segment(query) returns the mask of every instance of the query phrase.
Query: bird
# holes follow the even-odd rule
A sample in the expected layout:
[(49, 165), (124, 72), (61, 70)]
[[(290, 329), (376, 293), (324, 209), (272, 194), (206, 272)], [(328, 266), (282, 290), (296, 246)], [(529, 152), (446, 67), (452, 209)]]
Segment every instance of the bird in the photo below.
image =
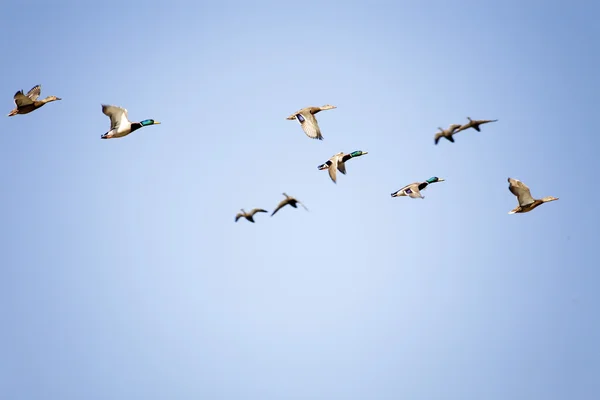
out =
[(455, 133), (465, 130), (469, 128), (472, 128), (479, 132), (481, 132), (480, 127), (480, 125), (493, 122), (497, 122), (498, 120), (499, 119), (491, 120), (473, 120), (469, 117), (466, 118), (470, 121), (469, 122), (461, 126)]
[(509, 189), (513, 195), (517, 197), (519, 206), (508, 212), (508, 214), (525, 213), (530, 211), (542, 204), (548, 202), (558, 200), (558, 198), (552, 196), (548, 196), (541, 199), (534, 199), (531, 195), (529, 187), (519, 180), (508, 177)]
[(19, 114), (27, 114), (41, 107), (47, 103), (52, 101), (63, 100), (55, 96), (48, 96), (41, 100), (37, 100), (41, 93), (41, 85), (36, 85), (25, 95), (22, 90), (15, 93), (14, 98), (15, 108), (7, 115), (10, 117)]
[(247, 220), (253, 223), (255, 223), (253, 217), (257, 212), (261, 212), (268, 213), (268, 211), (260, 208), (255, 208), (250, 211), (246, 213), (244, 209), (241, 209), (241, 212), (237, 214), (235, 218), (235, 222), (237, 222), (240, 218), (244, 217)]
[(313, 139), (324, 140), (322, 135), (316, 119), (314, 115), (315, 114), (321, 111), (333, 109), (338, 107), (328, 104), (320, 107), (307, 107), (299, 110), (293, 114), (287, 117), (286, 119), (291, 120), (297, 119), (302, 127), (303, 130), (308, 137)]
[(424, 196), (421, 195), (420, 191), (425, 189), (429, 184), (443, 181), (446, 179), (436, 177), (432, 177), (423, 182), (417, 182), (407, 185), (395, 192), (391, 194), (391, 197), (395, 197), (406, 196), (413, 198), (419, 198), (424, 199)]
[(345, 162), (353, 158), (358, 157), (369, 153), (365, 151), (354, 151), (354, 152), (347, 154), (343, 152), (338, 153), (333, 156), (326, 162), (322, 164), (317, 167), (319, 170), (323, 170), (327, 169), (330, 177), (333, 182), (336, 183), (336, 172), (338, 169), (341, 173), (346, 174)]
[(128, 111), (124, 108), (112, 105), (106, 105), (102, 104), (102, 112), (110, 118), (111, 123), (110, 130), (101, 136), (101, 139), (107, 139), (123, 137), (140, 128), (152, 125), (159, 124), (161, 123), (152, 119), (147, 119), (137, 122), (132, 123), (128, 118)]
[(282, 193), (286, 198), (279, 203), (273, 212), (272, 211), (271, 217), (280, 209), (288, 204), (294, 208), (297, 208), (297, 204), (298, 204), (302, 205), (308, 212), (308, 210), (304, 204), (298, 200), (291, 196), (289, 196), (285, 193)]
[(461, 126), (460, 124), (452, 124), (445, 130), (440, 127), (437, 128), (441, 131), (434, 136), (434, 143), (437, 145), (440, 139), (443, 137), (453, 143), (455, 142), (452, 136), (454, 135)]

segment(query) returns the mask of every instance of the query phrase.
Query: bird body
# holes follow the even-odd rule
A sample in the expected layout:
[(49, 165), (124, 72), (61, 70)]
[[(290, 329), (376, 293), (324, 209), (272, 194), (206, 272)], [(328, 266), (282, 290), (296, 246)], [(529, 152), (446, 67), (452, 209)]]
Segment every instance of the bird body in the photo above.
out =
[(420, 191), (425, 189), (429, 184), (443, 181), (446, 179), (436, 177), (432, 177), (423, 182), (417, 182), (407, 185), (402, 188), (391, 194), (391, 197), (396, 197), (407, 196), (413, 198), (419, 198), (424, 199)]
[(37, 100), (41, 93), (41, 85), (36, 85), (26, 94), (21, 90), (15, 93), (14, 98), (15, 108), (7, 115), (10, 117), (19, 114), (27, 114), (41, 107), (47, 103), (52, 101), (63, 100), (55, 96), (48, 96), (41, 100)]
[(315, 116), (315, 114), (321, 111), (338, 108), (335, 106), (329, 105), (325, 105), (320, 107), (307, 107), (302, 109), (287, 117), (286, 119), (291, 120), (297, 119), (300, 124), (303, 130), (308, 137), (314, 139), (323, 140), (322, 134)]
[(308, 212), (308, 210), (304, 204), (298, 200), (291, 196), (289, 196), (285, 193), (281, 193), (285, 196), (285, 199), (280, 202), (272, 213), (271, 216), (272, 216), (279, 210), (283, 207), (287, 205), (289, 205), (294, 208), (297, 208), (297, 204), (298, 204), (302, 205)]
[(254, 215), (258, 212), (260, 212), (269, 213), (265, 209), (255, 208), (250, 211), (246, 213), (244, 209), (241, 209), (241, 212), (237, 214), (235, 218), (235, 222), (237, 222), (242, 217), (249, 221), (253, 223), (255, 223), (254, 218), (253, 220)]
[(118, 138), (126, 136), (132, 132), (142, 127), (156, 124), (160, 124), (160, 122), (149, 119), (133, 123), (128, 120), (128, 111), (124, 108), (112, 105), (102, 105), (102, 112), (110, 118), (111, 123), (110, 130), (101, 136), (101, 139), (107, 139)]
[(518, 180), (508, 177), (509, 189), (513, 195), (517, 197), (519, 205), (507, 213), (509, 214), (530, 212), (531, 211), (540, 205), (547, 202), (558, 200), (559, 199), (552, 196), (548, 196), (541, 199), (535, 199), (531, 196), (530, 189), (522, 182)]
[(453, 135), (458, 132), (458, 129), (462, 126), (459, 124), (451, 124), (448, 128), (444, 130), (443, 128), (439, 127), (440, 132), (437, 133), (434, 137), (434, 143), (437, 145), (440, 139), (443, 137), (450, 141), (450, 142), (454, 143)]
[(359, 151), (355, 151), (346, 155), (343, 151), (332, 156), (326, 163), (322, 164), (317, 167), (319, 170), (323, 170), (327, 169), (330, 177), (333, 182), (336, 183), (336, 178), (338, 169), (341, 173), (346, 174), (345, 162), (352, 158), (367, 154), (368, 152)]
[(473, 120), (469, 117), (466, 118), (470, 121), (469, 122), (461, 126), (455, 133), (471, 128), (475, 129), (476, 131), (481, 132), (480, 127), (480, 125), (493, 122), (497, 122), (498, 120), (497, 119), (493, 120)]

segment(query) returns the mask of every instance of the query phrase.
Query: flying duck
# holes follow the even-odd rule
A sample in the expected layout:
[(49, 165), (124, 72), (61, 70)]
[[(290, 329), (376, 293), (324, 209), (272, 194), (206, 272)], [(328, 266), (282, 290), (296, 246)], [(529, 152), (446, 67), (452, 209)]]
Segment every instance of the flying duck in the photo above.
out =
[(341, 173), (346, 174), (345, 162), (351, 159), (351, 158), (358, 157), (362, 155), (368, 154), (368, 152), (359, 151), (355, 151), (346, 155), (343, 151), (332, 156), (327, 162), (318, 166), (318, 170), (323, 170), (327, 169), (330, 177), (333, 182), (336, 183), (336, 172), (338, 169)]
[(407, 185), (395, 192), (391, 194), (391, 197), (395, 197), (406, 196), (413, 198), (419, 198), (424, 199), (424, 196), (421, 195), (420, 191), (425, 189), (429, 184), (444, 181), (444, 178), (432, 177), (423, 182), (417, 182)]
[(41, 85), (36, 85), (26, 94), (21, 90), (15, 93), (14, 98), (15, 108), (7, 115), (10, 117), (19, 114), (27, 114), (41, 107), (47, 103), (52, 101), (63, 100), (55, 96), (48, 96), (41, 100), (37, 100), (41, 93)]
[(323, 136), (322, 135), (316, 119), (314, 115), (315, 114), (321, 111), (333, 109), (338, 107), (331, 105), (325, 105), (320, 107), (307, 107), (302, 109), (287, 117), (286, 119), (291, 120), (297, 119), (302, 127), (306, 135), (310, 138), (314, 139), (323, 140)]
[(152, 119), (148, 119), (133, 123), (129, 121), (127, 109), (112, 105), (106, 105), (102, 104), (102, 112), (110, 118), (111, 123), (110, 130), (101, 136), (101, 139), (110, 139), (123, 137), (140, 128), (152, 125), (159, 124), (161, 123)]
[(282, 193), (286, 198), (280, 202), (272, 213), (271, 216), (272, 216), (280, 209), (288, 204), (294, 208), (297, 208), (297, 204), (298, 204), (302, 205), (308, 212), (308, 210), (304, 204), (298, 200), (293, 197), (289, 196), (285, 193)]
[(548, 202), (557, 200), (559, 199), (552, 196), (548, 196), (541, 199), (534, 199), (531, 195), (529, 187), (519, 180), (508, 177), (509, 189), (513, 195), (517, 197), (519, 206), (508, 212), (508, 214), (521, 213), (525, 213), (530, 211), (542, 204)]

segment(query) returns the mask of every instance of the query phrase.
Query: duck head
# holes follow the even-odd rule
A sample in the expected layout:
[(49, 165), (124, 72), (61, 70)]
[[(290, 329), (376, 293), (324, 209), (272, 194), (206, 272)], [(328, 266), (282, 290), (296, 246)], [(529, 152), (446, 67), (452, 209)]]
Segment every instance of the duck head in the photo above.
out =
[(445, 179), (437, 177), (434, 176), (426, 180), (426, 182), (431, 183), (429, 184), (433, 183), (445, 181)]

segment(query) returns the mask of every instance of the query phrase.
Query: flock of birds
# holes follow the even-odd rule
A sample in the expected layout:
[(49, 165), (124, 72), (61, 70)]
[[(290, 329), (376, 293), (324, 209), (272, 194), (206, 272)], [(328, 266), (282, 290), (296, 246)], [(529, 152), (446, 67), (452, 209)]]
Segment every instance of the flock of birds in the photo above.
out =
[[(140, 128), (161, 123), (152, 119), (147, 119), (137, 122), (130, 122), (127, 110), (118, 106), (102, 104), (102, 111), (110, 120), (110, 130), (101, 135), (101, 139), (121, 138)], [(538, 199), (533, 198), (528, 187), (522, 181), (508, 177), (509, 190), (518, 199), (518, 206), (511, 210), (509, 214), (529, 212), (544, 203), (559, 199), (551, 196)], [(62, 99), (55, 96), (51, 96), (38, 100), (41, 93), (41, 85), (36, 85), (25, 95), (22, 89), (14, 95), (15, 108), (8, 114), (9, 118), (18, 114), (28, 114), (50, 102)], [(297, 120), (308, 137), (312, 139), (324, 140), (315, 115), (321, 111), (338, 108), (331, 105), (325, 105), (320, 107), (306, 107), (299, 110), (287, 117), (288, 120)], [(350, 153), (341, 152), (334, 155), (327, 161), (316, 168), (320, 170), (327, 170), (332, 181), (337, 184), (337, 171), (346, 174), (345, 163), (349, 160), (369, 153), (358, 150)], [(465, 124), (452, 124), (446, 129), (439, 127), (439, 132), (434, 135), (434, 142), (437, 146), (440, 139), (444, 138), (453, 143), (455, 142), (453, 136), (457, 133), (471, 128), (479, 132), (481, 125), (498, 121), (499, 120), (473, 120), (467, 117), (469, 121)], [(425, 198), (421, 193), (429, 184), (445, 181), (444, 179), (434, 176), (422, 182), (416, 182), (406, 185), (390, 195), (394, 197), (407, 196), (411, 198)], [(297, 204), (301, 205), (308, 211), (305, 205), (297, 199), (282, 192), (285, 197), (276, 207), (270, 216), (275, 215), (280, 209), (287, 205), (297, 209)], [(235, 222), (242, 218), (254, 223), (254, 214), (259, 213), (268, 213), (268, 211), (261, 208), (255, 208), (247, 212), (243, 208), (235, 217)]]

